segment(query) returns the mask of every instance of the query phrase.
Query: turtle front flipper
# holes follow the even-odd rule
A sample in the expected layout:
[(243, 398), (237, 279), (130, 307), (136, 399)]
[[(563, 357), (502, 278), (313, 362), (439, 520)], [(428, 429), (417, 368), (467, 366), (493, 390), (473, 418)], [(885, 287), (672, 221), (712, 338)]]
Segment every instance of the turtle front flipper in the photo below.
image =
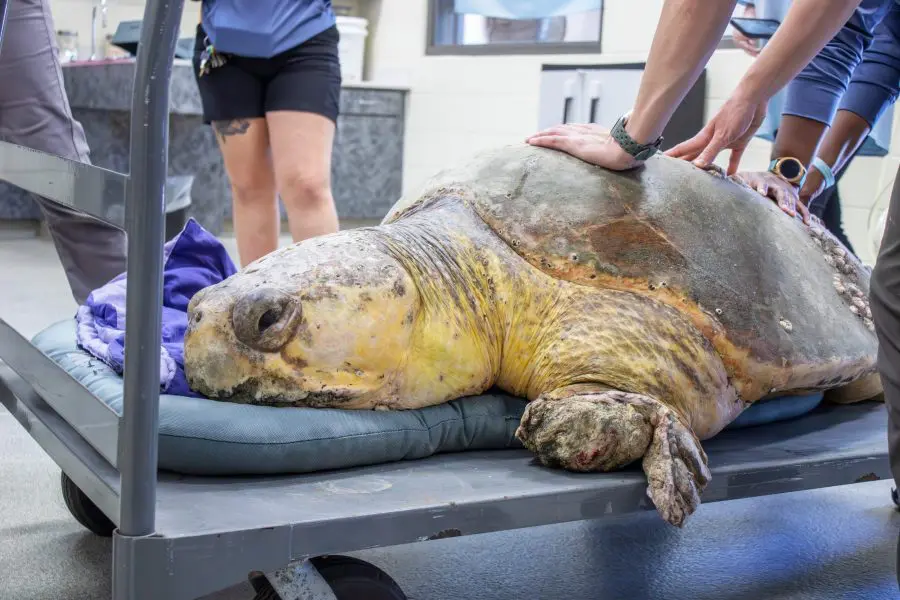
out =
[(710, 479), (706, 455), (695, 435), (670, 408), (647, 396), (614, 390), (595, 389), (591, 391), (579, 386), (542, 395), (527, 406), (515, 435), (535, 454), (543, 465), (575, 471), (613, 471), (642, 458), (642, 467), (648, 479), (648, 494), (660, 514), (667, 522), (680, 527), (700, 503), (700, 495)]

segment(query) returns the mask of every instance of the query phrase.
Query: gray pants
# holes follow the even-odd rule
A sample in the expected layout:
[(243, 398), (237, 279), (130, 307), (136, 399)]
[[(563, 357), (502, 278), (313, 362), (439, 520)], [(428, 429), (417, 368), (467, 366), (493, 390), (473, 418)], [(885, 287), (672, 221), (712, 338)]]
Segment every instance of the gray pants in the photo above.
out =
[(900, 489), (900, 170), (898, 170), (890, 201), (884, 234), (870, 283), (870, 302), (879, 342), (878, 367), (882, 380), (888, 414), (888, 439), (890, 463), (896, 486)]
[[(89, 162), (89, 150), (82, 127), (73, 117), (64, 87), (49, 0), (9, 0), (7, 20), (0, 53), (0, 139), (68, 159)], [(126, 238), (123, 231), (40, 197), (35, 197), (47, 223), (74, 297), (79, 304), (83, 303), (90, 292), (124, 271), (126, 267)]]

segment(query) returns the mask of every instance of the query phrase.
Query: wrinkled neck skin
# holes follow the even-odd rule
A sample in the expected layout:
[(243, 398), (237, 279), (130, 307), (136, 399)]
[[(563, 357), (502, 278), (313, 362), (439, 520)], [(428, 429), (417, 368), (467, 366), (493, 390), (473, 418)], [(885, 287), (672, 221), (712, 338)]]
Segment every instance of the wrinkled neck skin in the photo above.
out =
[(552, 316), (559, 308), (559, 283), (538, 272), (519, 257), (483, 223), (473, 210), (458, 200), (439, 201), (427, 211), (410, 213), (397, 221), (378, 229), (378, 235), (386, 251), (402, 264), (413, 279), (419, 295), (419, 307), (413, 341), (397, 384), (398, 395), (405, 404), (421, 406), (440, 403), (463, 396), (481, 393), (494, 386), (515, 395), (533, 399), (546, 389), (547, 382), (536, 376), (534, 354), (541, 348), (540, 334), (552, 330)]

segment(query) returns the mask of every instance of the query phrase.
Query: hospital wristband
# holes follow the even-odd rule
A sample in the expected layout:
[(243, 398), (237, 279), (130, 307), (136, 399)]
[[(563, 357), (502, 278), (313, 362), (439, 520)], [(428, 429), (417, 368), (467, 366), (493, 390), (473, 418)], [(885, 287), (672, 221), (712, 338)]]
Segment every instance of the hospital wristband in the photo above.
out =
[(813, 160), (811, 166), (816, 168), (825, 177), (826, 189), (833, 187), (835, 184), (835, 179), (832, 170), (820, 157), (816, 156)]

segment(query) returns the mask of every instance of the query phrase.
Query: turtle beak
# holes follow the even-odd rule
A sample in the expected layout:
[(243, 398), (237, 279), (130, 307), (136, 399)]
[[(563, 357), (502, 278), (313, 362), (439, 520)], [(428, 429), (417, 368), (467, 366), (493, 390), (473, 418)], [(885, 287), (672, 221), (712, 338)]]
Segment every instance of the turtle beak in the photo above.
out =
[(302, 312), (299, 300), (273, 287), (263, 287), (251, 290), (238, 299), (233, 306), (232, 323), (235, 336), (242, 343), (253, 349), (264, 352), (277, 352), (291, 340), (301, 319)]

